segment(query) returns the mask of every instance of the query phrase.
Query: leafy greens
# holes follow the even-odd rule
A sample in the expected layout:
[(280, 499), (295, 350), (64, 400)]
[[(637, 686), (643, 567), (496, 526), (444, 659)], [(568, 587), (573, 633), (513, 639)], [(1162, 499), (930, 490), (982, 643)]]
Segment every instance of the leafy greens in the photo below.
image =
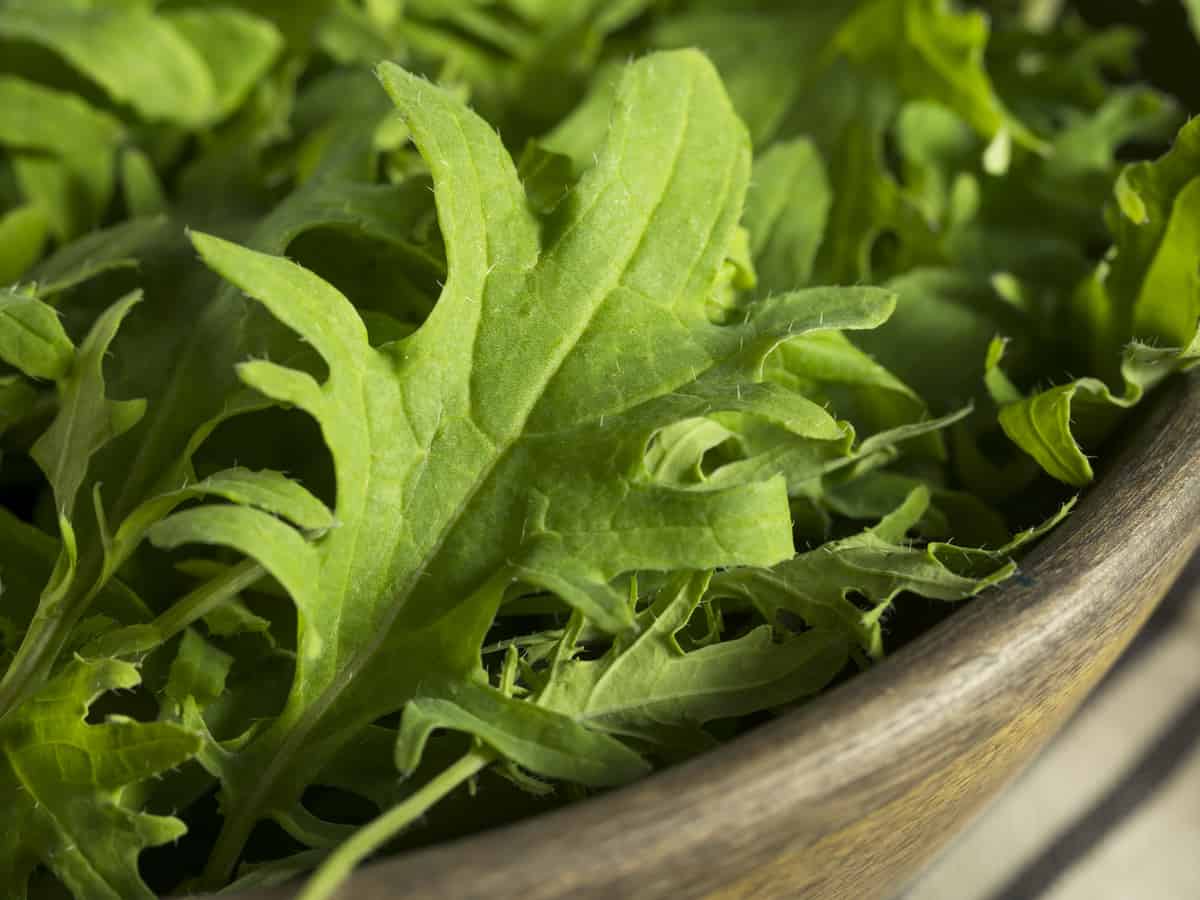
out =
[(842, 0), (830, 3), (612, 0), (248, 0), (240, 3), (0, 0), (0, 803), (15, 816), (0, 851), (9, 896), (134, 897), (279, 883), (318, 868), (302, 896), (322, 898), (375, 850), (462, 833), (641, 777), (823, 691), (914, 635), (932, 616), (1011, 577), (1018, 553), (1069, 514), (1073, 491), (1093, 481), (1092, 456), (1147, 391), (1200, 360), (1200, 127), (1167, 92), (1132, 82), (1137, 33), (1089, 24), (1059, 3)]

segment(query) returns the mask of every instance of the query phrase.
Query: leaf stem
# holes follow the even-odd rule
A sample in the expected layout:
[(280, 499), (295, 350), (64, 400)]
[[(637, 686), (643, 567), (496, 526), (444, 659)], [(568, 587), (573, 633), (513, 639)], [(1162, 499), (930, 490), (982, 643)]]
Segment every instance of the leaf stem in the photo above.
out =
[(265, 568), (253, 560), (245, 560), (195, 589), (181, 600), (170, 607), (152, 623), (164, 640), (179, 632), (207, 614), (224, 605), (243, 591), (253, 586), (267, 575)]
[(255, 562), (247, 560), (225, 571), (197, 587), (151, 622), (127, 627), (105, 634), (85, 647), (82, 652), (88, 656), (134, 657), (144, 655), (167, 641), (202, 617), (234, 599), (243, 591), (253, 586), (266, 575), (266, 570)]
[(495, 752), (483, 747), (471, 750), (409, 797), (359, 830), (324, 860), (297, 896), (296, 900), (333, 900), (344, 881), (360, 863), (375, 852), (452, 791), (467, 781), (496, 759)]
[(41, 684), (47, 658), (54, 660), (62, 643), (62, 630), (59, 620), (48, 620), (35, 617), (0, 683), (0, 721), (25, 700)]

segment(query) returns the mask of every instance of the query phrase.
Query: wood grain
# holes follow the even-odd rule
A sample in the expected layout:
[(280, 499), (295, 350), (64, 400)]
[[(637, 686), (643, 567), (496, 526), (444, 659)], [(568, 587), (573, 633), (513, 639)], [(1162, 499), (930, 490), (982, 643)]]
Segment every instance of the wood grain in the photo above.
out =
[[(1160, 393), (1071, 519), (1024, 560), (1023, 577), (977, 600), (879, 666), (802, 708), (703, 756), (623, 789), (523, 823), (378, 863), (361, 871), (337, 896), (349, 900), (443, 897), (470, 900), (589, 898), (786, 897), (865, 900), (893, 895), (1010, 780), (1053, 735), (1127, 646), (1200, 542), (1200, 377), (1176, 380)], [(288, 889), (240, 895), (244, 900), (284, 900)]]

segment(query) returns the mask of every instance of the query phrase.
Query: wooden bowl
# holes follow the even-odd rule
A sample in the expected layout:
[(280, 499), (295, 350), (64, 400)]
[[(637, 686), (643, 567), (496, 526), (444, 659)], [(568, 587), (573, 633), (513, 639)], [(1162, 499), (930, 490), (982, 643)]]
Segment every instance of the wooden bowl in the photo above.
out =
[[(1167, 384), (1115, 451), (1111, 465), (1068, 522), (1026, 557), (1019, 577), (967, 606), (886, 661), (802, 708), (702, 756), (625, 788), (521, 823), (390, 859), (364, 868), (337, 895), (345, 900), (441, 897), (463, 900), (728, 897), (885, 898), (898, 891), (1009, 782), (1062, 725), (1130, 642), (1200, 542), (1200, 376)], [(243, 900), (284, 900), (292, 891), (282, 888), (242, 895)]]

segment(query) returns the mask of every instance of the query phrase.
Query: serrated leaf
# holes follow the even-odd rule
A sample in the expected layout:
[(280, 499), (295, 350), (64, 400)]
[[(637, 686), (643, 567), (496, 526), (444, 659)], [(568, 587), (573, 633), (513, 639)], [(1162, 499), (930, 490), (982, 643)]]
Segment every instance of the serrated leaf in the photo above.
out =
[(988, 361), (993, 394), (999, 406), (998, 419), (1008, 438), (1035, 459), (1045, 471), (1057, 480), (1076, 487), (1084, 487), (1094, 479), (1093, 467), (1083, 445), (1095, 446), (1110, 434), (1124, 412), (1139, 403), (1146, 392), (1176, 372), (1200, 363), (1200, 333), (1188, 347), (1180, 349), (1158, 348), (1135, 343), (1126, 350), (1121, 367), (1123, 387), (1120, 393), (1113, 392), (1105, 382), (1095, 378), (1080, 378), (1063, 385), (1038, 391), (1027, 397), (1021, 395), (998, 369), (1003, 353), (1003, 344), (998, 342), (993, 345)]
[[(742, 597), (755, 605), (769, 621), (775, 621), (782, 610), (794, 615), (809, 625), (838, 632), (873, 658), (883, 655), (881, 620), (897, 596), (906, 591), (939, 600), (963, 600), (1007, 578), (1016, 568), (1005, 556), (1017, 547), (1005, 547), (986, 557), (994, 562), (987, 571), (965, 575), (946, 565), (937, 546), (913, 546), (905, 537), (925, 516), (931, 503), (930, 491), (923, 485), (913, 489), (904, 502), (873, 527), (855, 536), (829, 543), (768, 570), (743, 569), (717, 575), (711, 588), (716, 596)], [(854, 593), (866, 599), (868, 608), (862, 609), (849, 598)]]
[[(1116, 184), (1116, 200), (1108, 219), (1116, 242), (1111, 256), (1077, 292), (1075, 306), (1081, 321), (1090, 327), (1090, 345), (1100, 378), (1085, 377), (1026, 396), (998, 369), (1005, 347), (995, 342), (987, 355), (989, 387), (999, 408), (999, 420), (1007, 436), (1056, 479), (1078, 487), (1093, 480), (1093, 469), (1082, 445), (1094, 446), (1111, 432), (1122, 412), (1137, 404), (1146, 392), (1175, 372), (1195, 366), (1200, 356), (1200, 274), (1194, 262), (1200, 250), (1200, 127), (1194, 121), (1185, 126), (1171, 151), (1157, 161), (1127, 166)], [(1123, 348), (1111, 361), (1104, 356)]]
[(441, 693), (420, 697), (406, 707), (397, 746), (397, 762), (403, 772), (414, 770), (430, 733), (439, 727), (468, 732), (508, 760), (541, 776), (589, 785), (620, 784), (645, 772), (647, 764), (610, 734), (656, 745), (693, 747), (707, 743), (700, 727), (711, 720), (736, 717), (790, 702), (821, 690), (848, 661), (847, 642), (835, 632), (820, 631), (779, 639), (765, 625), (744, 636), (685, 652), (675, 637), (690, 622), (708, 585), (708, 576), (672, 579), (661, 591), (654, 604), (640, 616), (638, 633), (619, 637), (600, 659), (588, 661), (575, 658), (579, 619), (561, 641), (548, 673), (530, 700), (517, 700), (483, 684), (453, 685)]
[(744, 636), (684, 652), (676, 636), (689, 623), (708, 587), (708, 576), (676, 579), (664, 586), (654, 604), (642, 615), (638, 634), (619, 638), (606, 655), (593, 662), (569, 658), (574, 651), (568, 642), (538, 697), (539, 704), (602, 730), (655, 743), (669, 744), (713, 719), (733, 717), (781, 705), (816, 692), (829, 683), (847, 661), (847, 643), (835, 632), (817, 629), (801, 635), (778, 639), (770, 626), (760, 626)]
[(232, 657), (205, 640), (193, 630), (188, 629), (184, 633), (175, 657), (171, 664), (167, 681), (164, 690), (165, 699), (172, 705), (171, 714), (179, 716), (186, 702), (192, 699), (202, 710), (214, 702), (226, 690), (226, 680), (233, 663)]
[[(38, 596), (50, 578), (61, 551), (60, 542), (44, 532), (16, 518), (6, 508), (0, 511), (0, 580), (6, 617), (23, 633), (38, 607)], [(123, 583), (114, 579), (97, 595), (95, 610), (127, 625), (143, 620), (150, 614), (144, 602)]]
[[(762, 361), (777, 345), (806, 330), (876, 325), (890, 310), (890, 297), (870, 290), (820, 291), (774, 298), (743, 324), (723, 328), (707, 320), (706, 301), (733, 239), (749, 169), (748, 144), (710, 66), (695, 53), (654, 56), (627, 70), (607, 147), (542, 229), (527, 206), (512, 164), (491, 130), (448, 94), (393, 67), (383, 75), (433, 173), (451, 273), (436, 310), (416, 333), (385, 353), (371, 349), (360, 318), (333, 289), (293, 264), (197, 234), (194, 241), (206, 261), (302, 335), (330, 366), (327, 382), (265, 360), (245, 363), (240, 376), (262, 393), (305, 410), (320, 423), (337, 471), (337, 528), (311, 546), (249, 510), (203, 508), (180, 513), (155, 527), (156, 540), (172, 546), (188, 540), (232, 546), (260, 560), (290, 591), (301, 615), (296, 682), (284, 715), (239, 759), (227, 789), (230, 819), (212, 870), (224, 870), (256, 817), (290, 808), (307, 771), (360, 726), (409, 700), (420, 683), (474, 676), (483, 635), (506, 586), (515, 579), (555, 588), (611, 630), (630, 625), (627, 605), (608, 583), (626, 570), (701, 568), (781, 559), (790, 554), (791, 538), (782, 480), (769, 478), (730, 490), (690, 491), (651, 485), (642, 475), (644, 449), (656, 430), (704, 411), (755, 408), (816, 439), (839, 437), (842, 430), (817, 405), (761, 384)], [(645, 114), (682, 93), (692, 99), (669, 116)], [(379, 679), (393, 686), (387, 695), (361, 693), (356, 686)], [(640, 344), (677, 349), (647, 358)], [(471, 354), (447, 355), (451, 346), (470, 346)]]
[(177, 818), (150, 815), (128, 806), (123, 798), (123, 789), (170, 770), (191, 758), (200, 747), (199, 736), (168, 722), (145, 724), (117, 717), (93, 726), (84, 722), (91, 704), (104, 692), (135, 687), (141, 680), (133, 666), (113, 660), (89, 662), (76, 660), (36, 692), (31, 703), (0, 722), (0, 788), (8, 827), (0, 838), (0, 873), (7, 890), (22, 897), (34, 867), (45, 865), (75, 896), (125, 900), (154, 897), (139, 875), (137, 863), (141, 850), (178, 839), (187, 829)]
[(106, 397), (103, 370), (105, 356), (121, 322), (142, 296), (136, 292), (126, 296), (103, 313), (80, 346), (71, 370), (59, 379), (60, 409), (52, 424), (33, 447), (31, 454), (45, 473), (54, 489), (60, 517), (71, 519), (79, 489), (85, 478), (91, 457), (103, 446), (135, 425), (145, 411), (145, 403), (141, 400), (114, 401)]
[(72, 627), (84, 616), (91, 601), (104, 589), (105, 581), (85, 587), (85, 602), (78, 602), (76, 578), (79, 565), (78, 533), (90, 536), (104, 532), (104, 521), (89, 518), (75, 519), (75, 505), (94, 453), (134, 425), (144, 412), (145, 404), (139, 400), (116, 401), (107, 397), (103, 369), (107, 351), (124, 317), (141, 298), (135, 291), (105, 310), (81, 344), (68, 371), (58, 381), (59, 409), (51, 424), (31, 448), (30, 454), (45, 474), (53, 490), (61, 542), (58, 559), (42, 593), (28, 631), (14, 661), (0, 683), (0, 721), (13, 712), (19, 701), (33, 692), (44, 678), (45, 653), (53, 660), (69, 640)]
[[(91, 494), (102, 517), (101, 532), (110, 524), (120, 533), (123, 522), (136, 512), (141, 520), (150, 506), (167, 513), (174, 504), (156, 504), (156, 498), (194, 480), (191, 459), (210, 433), (229, 418), (270, 405), (261, 395), (237, 386), (233, 366), (251, 347), (260, 352), (271, 343), (263, 328), (243, 327), (246, 310), (242, 296), (228, 285), (214, 292), (210, 282), (199, 278), (177, 297), (173, 267), (165, 273), (172, 309), (135, 340), (138, 351), (122, 355), (121, 383), (149, 396), (147, 419), (103, 455), (94, 458), (84, 491)], [(383, 94), (357, 91), (354, 104), (334, 106), (340, 126), (311, 177), (255, 227), (252, 242), (278, 252), (304, 232), (333, 223), (394, 242), (411, 238), (412, 220), (397, 221), (395, 213), (399, 196), (428, 195), (423, 184), (373, 186), (360, 183), (373, 158), (372, 139), (382, 115)], [(126, 559), (99, 536), (83, 538), (79, 559), (58, 572), (46, 595), (57, 597), (72, 613), (38, 618), (39, 627), (47, 630), (37, 641), (28, 636), (21, 660), (22, 683), (33, 684), (46, 676), (73, 623)], [(141, 256), (149, 245), (168, 258), (151, 223), (129, 223), (68, 246), (44, 265), (51, 289), (78, 284), (80, 279)], [(20, 693), (0, 692), (0, 714)], [(149, 521), (123, 531), (126, 536), (140, 537)], [(288, 360), (298, 356), (294, 341), (287, 345)], [(137, 543), (125, 541), (124, 551), (134, 550)], [(186, 298), (190, 304), (176, 309), (175, 303)], [(73, 531), (65, 546), (76, 547)], [(102, 494), (95, 489), (99, 483), (108, 486)]]
[(471, 734), (505, 758), (544, 777), (561, 779), (591, 786), (620, 785), (649, 773), (650, 765), (635, 752), (607, 734), (589, 729), (575, 718), (527, 701), (510, 698), (487, 686), (464, 681), (448, 687), (445, 695), (418, 698), (406, 706), (397, 745), (397, 764), (401, 772), (412, 772), (417, 767), (429, 735), (436, 729), (451, 729)]

